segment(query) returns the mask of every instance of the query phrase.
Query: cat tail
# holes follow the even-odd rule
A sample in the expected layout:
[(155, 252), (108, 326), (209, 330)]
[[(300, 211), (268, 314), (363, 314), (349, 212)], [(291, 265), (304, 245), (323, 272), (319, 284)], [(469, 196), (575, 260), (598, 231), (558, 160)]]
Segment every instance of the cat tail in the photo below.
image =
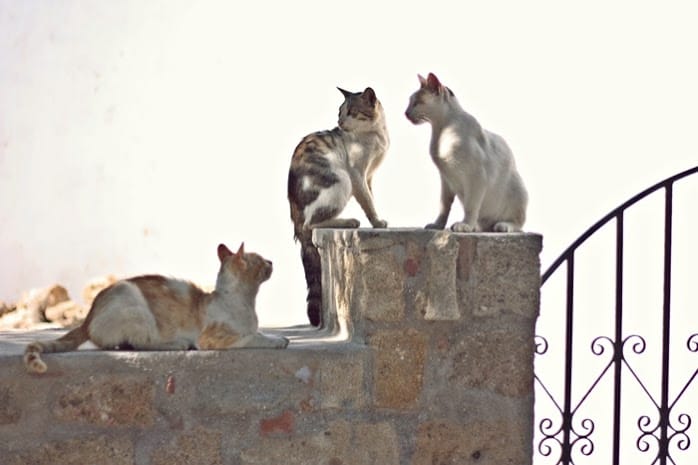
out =
[(304, 269), (308, 292), (306, 301), (307, 303), (307, 315), (312, 326), (322, 326), (322, 311), (323, 307), (322, 300), (321, 267), (321, 259), (317, 248), (312, 241), (312, 230), (308, 229), (295, 232), (301, 245), (301, 257)]
[(44, 373), (47, 369), (45, 362), (41, 359), (40, 354), (45, 353), (65, 352), (74, 350), (89, 339), (87, 331), (87, 327), (84, 323), (56, 340), (43, 342), (37, 341), (31, 343), (26, 347), (23, 360), (26, 370), (31, 373)]

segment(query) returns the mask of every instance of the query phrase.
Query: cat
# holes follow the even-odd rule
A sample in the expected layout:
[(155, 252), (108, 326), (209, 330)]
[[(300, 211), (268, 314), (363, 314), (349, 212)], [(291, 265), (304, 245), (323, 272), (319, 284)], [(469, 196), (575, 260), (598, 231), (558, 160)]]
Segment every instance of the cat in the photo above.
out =
[(25, 349), (24, 362), (27, 371), (34, 373), (43, 373), (48, 369), (39, 354), (72, 351), (88, 340), (103, 349), (124, 349), (147, 350), (227, 349), (244, 347), (285, 348), (289, 341), (285, 337), (266, 335), (258, 332), (258, 321), (255, 309), (255, 301), (260, 285), (272, 275), (272, 263), (255, 253), (245, 253), (243, 243), (235, 254), (223, 244), (219, 244), (217, 251), (221, 265), (213, 292), (205, 292), (190, 282), (158, 275), (146, 275), (118, 281), (106, 288), (97, 295), (83, 324), (54, 341), (30, 343)]
[(307, 312), (310, 323), (315, 326), (322, 326), (322, 296), (320, 255), (312, 241), (312, 228), (357, 228), (360, 224), (357, 219), (343, 219), (337, 218), (352, 196), (356, 199), (374, 228), (386, 228), (388, 223), (377, 216), (372, 190), (372, 179), (375, 171), (382, 161), (389, 146), (389, 138), (386, 126), (384, 111), (372, 88), (368, 87), (363, 91), (355, 93), (338, 88), (345, 98), (339, 109), (338, 126), (331, 130), (316, 132), (304, 137), (295, 149), (292, 157), (288, 179), (288, 198), (290, 205), (290, 214), (294, 227), (294, 238), (301, 242), (301, 255), (308, 289), (307, 300)]
[(521, 231), (525, 221), (528, 197), (523, 181), (517, 170), (512, 152), (503, 138), (482, 128), (475, 118), (463, 110), (452, 91), (447, 87), (443, 86), (435, 75), (430, 73), (426, 79), (419, 75), (420, 88), (411, 95), (405, 115), (409, 121), (417, 125), (428, 121), (432, 127), (430, 154), (439, 171), (441, 182), (441, 192), (440, 211), (435, 221), (427, 225), (425, 229), (445, 229), (454, 197), (458, 197), (464, 209), (464, 219), (453, 224), (450, 229), (455, 232), (514, 232)]

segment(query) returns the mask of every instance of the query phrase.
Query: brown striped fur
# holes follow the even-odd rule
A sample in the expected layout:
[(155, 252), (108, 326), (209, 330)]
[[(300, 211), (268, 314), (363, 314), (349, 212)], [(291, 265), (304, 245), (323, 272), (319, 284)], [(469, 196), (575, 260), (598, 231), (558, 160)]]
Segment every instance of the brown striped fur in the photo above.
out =
[(312, 230), (319, 227), (336, 228), (355, 228), (359, 226), (358, 219), (342, 219), (338, 217), (352, 196), (356, 199), (374, 228), (384, 228), (388, 224), (378, 217), (374, 204), (372, 189), (372, 179), (375, 171), (383, 159), (388, 148), (389, 141), (383, 109), (373, 90), (369, 87), (362, 92), (354, 93), (339, 89), (346, 98), (339, 109), (338, 126), (331, 130), (317, 132), (304, 137), (293, 152), (288, 179), (288, 196), (291, 218), (294, 225), (294, 237), (301, 243), (301, 256), (308, 288), (307, 311), (311, 325), (322, 326), (322, 294), (320, 256), (312, 240)]
[(47, 368), (40, 354), (75, 350), (88, 340), (103, 349), (129, 348), (139, 350), (185, 350), (190, 348), (211, 349), (226, 349), (238, 347), (258, 347), (281, 348), (286, 347), (288, 339), (259, 334), (255, 303), (258, 287), (272, 275), (272, 263), (255, 253), (245, 253), (243, 244), (235, 254), (222, 244), (218, 248), (218, 256), (221, 263), (214, 292), (205, 292), (190, 282), (157, 275), (139, 276), (116, 282), (97, 295), (83, 324), (55, 341), (30, 343), (25, 350), (24, 362), (28, 372), (43, 373)]

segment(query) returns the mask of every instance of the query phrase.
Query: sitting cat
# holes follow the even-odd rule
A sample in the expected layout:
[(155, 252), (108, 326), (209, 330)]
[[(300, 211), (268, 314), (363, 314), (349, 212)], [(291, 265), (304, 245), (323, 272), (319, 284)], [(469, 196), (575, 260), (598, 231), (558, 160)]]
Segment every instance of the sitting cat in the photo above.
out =
[(271, 276), (273, 263), (254, 253), (245, 253), (243, 244), (235, 254), (223, 244), (219, 244), (217, 253), (221, 263), (214, 292), (206, 293), (190, 282), (157, 275), (140, 276), (116, 282), (99, 293), (82, 325), (74, 329), (55, 341), (30, 343), (25, 350), (24, 362), (28, 372), (43, 373), (48, 369), (40, 357), (40, 353), (75, 351), (80, 345), (89, 340), (102, 349), (131, 348), (137, 350), (225, 349), (244, 347), (285, 348), (288, 344), (287, 338), (264, 335), (258, 332), (258, 321), (255, 309), (255, 301), (259, 286)]
[(374, 205), (372, 191), (372, 176), (384, 157), (389, 145), (389, 141), (383, 109), (373, 90), (369, 87), (362, 92), (354, 93), (340, 89), (345, 99), (339, 109), (338, 126), (331, 130), (317, 132), (304, 137), (294, 151), (288, 177), (288, 197), (295, 238), (301, 242), (301, 255), (308, 289), (307, 312), (311, 325), (318, 326), (322, 324), (322, 297), (320, 256), (312, 241), (312, 229), (320, 227), (331, 228), (358, 228), (359, 220), (337, 218), (353, 195), (356, 199), (374, 228), (385, 228), (388, 224), (379, 218)]
[(454, 197), (458, 197), (463, 207), (465, 215), (463, 221), (455, 222), (450, 228), (456, 232), (490, 231), (499, 232), (520, 231), (525, 221), (528, 196), (522, 180), (516, 168), (512, 152), (502, 137), (483, 129), (475, 118), (463, 110), (452, 91), (441, 84), (435, 75), (430, 73), (426, 79), (419, 75), (420, 87), (411, 97), (405, 115), (415, 125), (428, 121), (432, 127), (430, 154), (439, 171), (441, 182), (441, 202), (439, 214), (434, 223), (427, 224), (426, 229), (443, 229), (446, 224)]

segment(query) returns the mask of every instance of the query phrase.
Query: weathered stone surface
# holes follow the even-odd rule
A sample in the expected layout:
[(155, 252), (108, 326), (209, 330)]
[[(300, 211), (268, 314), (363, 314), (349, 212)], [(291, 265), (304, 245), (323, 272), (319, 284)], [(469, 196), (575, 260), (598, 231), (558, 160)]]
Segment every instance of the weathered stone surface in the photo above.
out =
[(540, 269), (539, 254), (541, 247), (540, 237), (522, 234), (508, 234), (504, 235), (494, 235), (489, 240), (479, 239), (472, 268), (473, 312), (477, 316), (495, 316), (503, 312), (511, 312), (530, 319), (537, 317), (539, 306)]
[(269, 418), (265, 418), (260, 421), (260, 432), (262, 435), (281, 434), (288, 435), (294, 433), (295, 419), (294, 412), (287, 410), (277, 416)]
[(526, 444), (527, 439), (525, 429), (520, 427), (517, 423), (507, 421), (495, 422), (484, 420), (463, 425), (461, 425), (446, 420), (427, 422), (420, 426), (417, 435), (416, 448), (411, 465), (443, 465), (460, 464), (495, 465), (531, 465), (530, 446)]
[(426, 280), (427, 289), (426, 298), (426, 305), (424, 316), (425, 320), (456, 320), (460, 318), (460, 312), (458, 307), (457, 298), (456, 262), (458, 257), (459, 244), (454, 235), (444, 232), (437, 232), (426, 245), (426, 252), (428, 272)]
[(17, 453), (8, 453), (3, 459), (3, 464), (12, 465), (82, 465), (89, 464), (112, 465), (134, 465), (134, 448), (130, 439), (124, 436), (116, 436), (112, 434), (96, 437), (91, 437), (44, 443), (37, 439), (36, 446), (29, 451)]
[(21, 417), (21, 411), (18, 405), (12, 389), (6, 386), (0, 386), (0, 425), (4, 425), (17, 423)]
[(391, 248), (379, 248), (364, 252), (358, 259), (361, 265), (356, 270), (358, 274), (355, 279), (356, 283), (354, 302), (359, 306), (355, 309), (368, 321), (398, 321), (404, 317), (405, 309), (403, 294), (403, 270)]
[(361, 423), (356, 425), (354, 429), (354, 440), (352, 446), (352, 453), (346, 465), (356, 464), (385, 465), (399, 464), (399, 452), (398, 437), (394, 427), (389, 423), (384, 422), (375, 424), (367, 423)]
[(356, 358), (345, 360), (333, 360), (328, 363), (323, 364), (320, 370), (320, 391), (322, 396), (321, 407), (324, 409), (361, 409), (366, 403), (366, 391), (364, 381), (364, 364), (362, 358)]
[(242, 465), (276, 465), (280, 463), (288, 463), (310, 465), (399, 465), (399, 453), (398, 436), (393, 426), (387, 422), (377, 423), (351, 422), (341, 420), (333, 422), (314, 433), (285, 438), (277, 437), (263, 438), (258, 447), (248, 448), (240, 453)]
[(376, 407), (399, 409), (410, 409), (416, 407), (422, 391), (427, 342), (426, 336), (413, 329), (405, 330), (394, 330), (378, 332), (370, 338), (369, 343), (375, 350), (374, 371), (373, 375), (375, 402)]
[(242, 450), (240, 456), (242, 465), (277, 465), (281, 463), (312, 465), (324, 465), (328, 464), (339, 465), (358, 463), (348, 461), (352, 432), (351, 424), (345, 421), (337, 421), (330, 424), (325, 428), (321, 428), (316, 433), (291, 437), (263, 437), (257, 442)]
[[(214, 417), (242, 414), (260, 409), (260, 405), (271, 412), (292, 408), (311, 407), (315, 381), (316, 366), (315, 357), (303, 360), (294, 353), (290, 353), (286, 356), (278, 356), (278, 351), (266, 351), (265, 355), (254, 358), (246, 357), (235, 357), (228, 354), (215, 354), (214, 359), (219, 359), (222, 366), (205, 371), (205, 375), (187, 382), (194, 382), (191, 389), (196, 411)], [(306, 369), (308, 374), (306, 379), (302, 374)], [(238, 376), (230, 376), (230, 373), (238, 373)], [(182, 380), (182, 387), (187, 386)]]
[(151, 426), (154, 418), (153, 400), (154, 396), (153, 383), (147, 379), (139, 378), (127, 378), (112, 376), (107, 376), (96, 382), (85, 382), (66, 386), (64, 390), (59, 396), (53, 408), (54, 416), (60, 421), (86, 423), (105, 426)]
[(517, 397), (531, 395), (533, 388), (533, 339), (524, 336), (521, 332), (502, 331), (496, 331), (465, 335), (460, 342), (452, 351), (446, 359), (451, 367), (451, 371), (448, 380), (457, 389), (473, 388), (489, 390), (506, 396)]
[(192, 465), (196, 464), (217, 465), (222, 465), (223, 461), (221, 453), (222, 433), (217, 431), (199, 427), (191, 431), (185, 432), (180, 434), (173, 440), (159, 448), (153, 453), (150, 463), (152, 465)]

